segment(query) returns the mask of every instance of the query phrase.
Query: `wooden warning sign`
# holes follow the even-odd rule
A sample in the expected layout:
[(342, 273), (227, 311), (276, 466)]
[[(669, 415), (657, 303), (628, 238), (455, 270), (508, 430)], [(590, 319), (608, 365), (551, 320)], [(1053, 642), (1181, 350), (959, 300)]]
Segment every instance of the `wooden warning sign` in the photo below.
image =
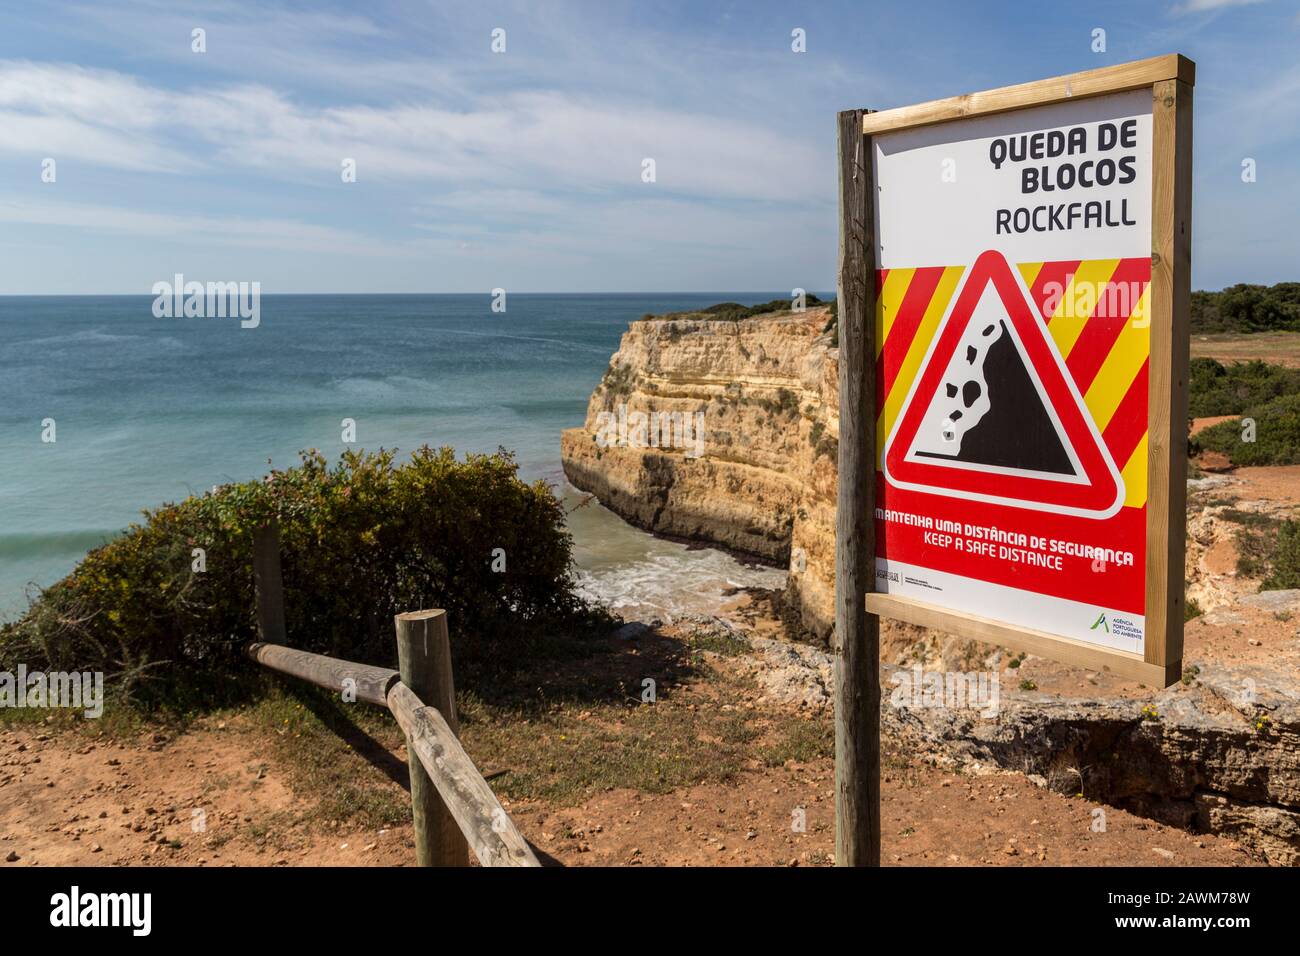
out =
[(841, 417), (836, 535), (836, 711), (837, 863), (870, 864), (879, 860), (878, 615), (1168, 686), (1181, 675), (1183, 612), (1193, 63), (1171, 55), (883, 112), (847, 111), (839, 115), (841, 221), (839, 287)]
[(844, 864), (879, 860), (877, 615), (1168, 686), (1181, 676), (1183, 612), (1193, 63), (1171, 55), (878, 113), (850, 110), (839, 115), (841, 211), (839, 298), (841, 412), (836, 570), (837, 859)]

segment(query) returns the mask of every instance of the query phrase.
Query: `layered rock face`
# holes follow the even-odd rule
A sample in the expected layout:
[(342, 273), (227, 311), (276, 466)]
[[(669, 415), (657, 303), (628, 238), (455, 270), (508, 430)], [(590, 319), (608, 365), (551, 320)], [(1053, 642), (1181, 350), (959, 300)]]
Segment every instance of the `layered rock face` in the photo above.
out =
[[(1260, 666), (1203, 664), (1192, 686), (1175, 685), (1146, 700), (1116, 698), (1093, 700), (1064, 699), (1005, 687), (995, 718), (956, 708), (891, 706), (889, 689), (882, 697), (882, 728), (909, 749), (958, 766), (991, 765), (1025, 773), (1045, 787), (1116, 805), (1183, 828), (1229, 836), (1260, 852), (1271, 862), (1294, 867), (1300, 862), (1300, 684), (1295, 675)], [(884, 684), (897, 686), (901, 669), (885, 666)]]
[(777, 312), (734, 321), (697, 315), (633, 321), (590, 400), (585, 426), (564, 431), (561, 441), (563, 467), (568, 480), (635, 525), (656, 533), (715, 544), (790, 567), (786, 597), (804, 628), (825, 641), (833, 625), (835, 483), (838, 448), (838, 364), (826, 307), (811, 307), (803, 313)]

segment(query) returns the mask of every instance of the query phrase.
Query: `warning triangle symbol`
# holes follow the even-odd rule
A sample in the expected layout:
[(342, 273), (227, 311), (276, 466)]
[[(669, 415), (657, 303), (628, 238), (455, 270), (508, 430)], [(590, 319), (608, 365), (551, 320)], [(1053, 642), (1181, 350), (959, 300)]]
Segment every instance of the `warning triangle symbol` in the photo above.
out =
[(997, 251), (986, 251), (975, 261), (932, 343), (885, 447), (884, 476), (897, 487), (940, 495), (1101, 519), (1116, 514), (1125, 499), (1122, 479), (1020, 278)]

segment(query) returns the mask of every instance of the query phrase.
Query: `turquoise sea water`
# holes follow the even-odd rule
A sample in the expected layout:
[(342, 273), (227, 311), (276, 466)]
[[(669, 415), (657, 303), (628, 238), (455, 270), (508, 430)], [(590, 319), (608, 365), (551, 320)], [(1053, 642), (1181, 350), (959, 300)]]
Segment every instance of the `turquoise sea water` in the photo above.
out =
[[(776, 292), (657, 295), (509, 295), (506, 313), (492, 313), (488, 295), (262, 296), (260, 327), (246, 330), (231, 318), (154, 318), (151, 297), (0, 297), (0, 621), (18, 614), (32, 585), (48, 585), (69, 571), (81, 555), (137, 518), (142, 509), (229, 481), (247, 479), (296, 462), (298, 449), (315, 447), (333, 458), (343, 450), (340, 422), (355, 419), (359, 448), (451, 445), (461, 452), (513, 449), (525, 477), (548, 479), (575, 505), (580, 499), (564, 482), (559, 462), (559, 431), (583, 423), (587, 400), (629, 322), (645, 313), (681, 310), (725, 300), (766, 301)], [(588, 505), (571, 515), (579, 578), (588, 591), (616, 606), (644, 605), (672, 610), (704, 610), (728, 584), (778, 583), (779, 571), (747, 568), (715, 550), (691, 550), (635, 531), (601, 508)], [(42, 420), (55, 419), (56, 442), (42, 443)]]

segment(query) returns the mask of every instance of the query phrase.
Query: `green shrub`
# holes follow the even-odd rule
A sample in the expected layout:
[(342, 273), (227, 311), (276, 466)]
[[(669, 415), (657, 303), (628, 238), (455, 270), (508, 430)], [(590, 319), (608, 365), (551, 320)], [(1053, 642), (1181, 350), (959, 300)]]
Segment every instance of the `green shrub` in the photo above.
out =
[(1244, 441), (1242, 422), (1237, 420), (1223, 422), (1206, 429), (1190, 440), (1193, 455), (1209, 449), (1226, 454), (1232, 464), (1238, 466), (1300, 464), (1300, 393), (1281, 396), (1246, 409), (1243, 415), (1255, 421), (1255, 441)]
[[(571, 544), (560, 503), (545, 482), (524, 483), (508, 452), (457, 460), (452, 450), (423, 448), (399, 467), (393, 452), (347, 453), (332, 468), (318, 452), (303, 453), (301, 465), (145, 512), (145, 521), (87, 555), (69, 576), (44, 591), (20, 620), (0, 628), (0, 669), (103, 670), (117, 691), (146, 704), (215, 700), (235, 675), (248, 669), (240, 650), (256, 633), (252, 559), (253, 530), (274, 519), (280, 526), (288, 640), (295, 647), (365, 662), (391, 664), (395, 657), (392, 616), (405, 610), (446, 608), (458, 659), (506, 666), (543, 626), (588, 621), (593, 613), (575, 596), (570, 577)], [(194, 548), (205, 550), (206, 570), (192, 570)], [(492, 569), (494, 548), (504, 549), (505, 572)]]
[(809, 443), (814, 449), (814, 460), (818, 457), (825, 455), (834, 463), (838, 461), (838, 440), (836, 436), (827, 433), (823, 422), (817, 421), (812, 424), (809, 433)]
[(1300, 282), (1283, 282), (1270, 287), (1261, 285), (1238, 284), (1216, 292), (1197, 291), (1192, 293), (1190, 307), (1190, 325), (1192, 333), (1221, 332), (1300, 331)]
[(1242, 576), (1260, 579), (1260, 590), (1272, 590), (1300, 588), (1300, 519), (1280, 519), (1262, 512), (1247, 512), (1225, 507), (1218, 515), (1239, 525), (1234, 536), (1234, 543), (1238, 554), (1237, 571)]
[(631, 365), (615, 365), (611, 364), (606, 370), (601, 383), (608, 396), (615, 398), (628, 395), (632, 392), (636, 378), (636, 373)]
[(1257, 512), (1243, 512), (1230, 508), (1220, 511), (1220, 517), (1238, 524), (1233, 537), (1237, 558), (1236, 568), (1239, 575), (1252, 578), (1267, 578), (1273, 566), (1280, 520), (1268, 514)]
[(1261, 584), (1261, 590), (1278, 590), (1300, 588), (1300, 520), (1285, 520), (1279, 528), (1276, 539), (1276, 548), (1272, 556), (1272, 569), (1270, 574)]
[(839, 336), (837, 306), (837, 302), (833, 300), (830, 307), (830, 315), (822, 331), (823, 334), (830, 333), (831, 337), (831, 347), (838, 347), (839, 343)]
[(1256, 360), (1225, 366), (1212, 358), (1197, 358), (1192, 360), (1190, 370), (1189, 414), (1193, 417), (1201, 417), (1243, 414), (1246, 409), (1283, 395), (1300, 393), (1300, 370), (1269, 364)]
[[(701, 317), (724, 321), (739, 321), (762, 314), (791, 311), (792, 303), (789, 298), (781, 298), (749, 306), (736, 302), (723, 302), (701, 309), (688, 312), (669, 314), (666, 318), (689, 316)], [(805, 293), (805, 305), (810, 308), (827, 304), (813, 293)]]
[(798, 399), (793, 392), (783, 387), (778, 389), (777, 396), (773, 399), (760, 399), (756, 401), (758, 405), (771, 415), (780, 415), (793, 416), (799, 414)]

